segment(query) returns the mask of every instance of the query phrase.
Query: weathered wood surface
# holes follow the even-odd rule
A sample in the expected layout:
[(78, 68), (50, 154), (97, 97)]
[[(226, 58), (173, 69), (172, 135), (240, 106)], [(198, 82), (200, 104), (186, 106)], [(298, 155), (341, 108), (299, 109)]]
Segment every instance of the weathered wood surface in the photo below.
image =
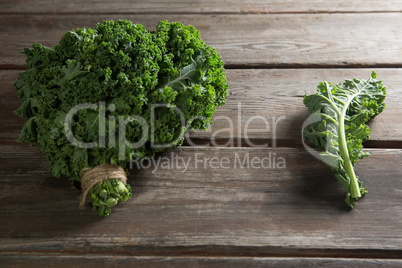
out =
[[(133, 186), (133, 198), (127, 202), (114, 208), (112, 217), (102, 218), (91, 212), (89, 206), (84, 210), (77, 209), (80, 191), (72, 189), (67, 180), (53, 178), (47, 170), (48, 165), (38, 148), (12, 144), (8, 145), (2, 144), (0, 179), (0, 210), (2, 214), (0, 222), (0, 255), (22, 252), (44, 253), (62, 252), (75, 254), (97, 252), (103, 254), (236, 254), (259, 254), (263, 256), (288, 256), (396, 258), (402, 254), (402, 241), (400, 203), (402, 192), (401, 171), (398, 164), (402, 161), (402, 150), (371, 149), (372, 156), (357, 163), (356, 171), (369, 192), (358, 204), (354, 210), (349, 211), (343, 201), (345, 192), (324, 164), (307, 153), (304, 149), (278, 148), (274, 150), (253, 148), (208, 148), (184, 147), (169, 151), (154, 158), (161, 164), (148, 167), (146, 162), (131, 171), (128, 182)], [(179, 159), (170, 162), (171, 166), (165, 166), (167, 159)], [(186, 169), (183, 160), (189, 161)]]
[[(402, 143), (402, 122), (400, 100), (402, 84), (401, 0), (380, 1), (366, 0), (347, 1), (293, 0), (173, 1), (161, 0), (115, 1), (5, 0), (0, 2), (0, 186), (0, 267), (31, 267), (112, 266), (121, 265), (141, 267), (245, 267), (398, 267), (402, 265), (402, 215), (401, 211), (402, 183), (401, 177)], [(20, 72), (26, 68), (24, 56), (17, 52), (35, 42), (50, 46), (57, 43), (66, 31), (79, 27), (91, 27), (105, 19), (127, 19), (143, 24), (151, 31), (162, 18), (191, 24), (201, 31), (204, 40), (218, 50), (226, 64), (230, 89), (226, 105), (219, 107), (210, 132), (196, 132), (186, 143), (211, 144), (214, 139), (219, 146), (209, 147), (183, 146), (155, 157), (160, 166), (132, 170), (128, 180), (134, 190), (132, 199), (114, 208), (112, 216), (103, 219), (91, 212), (89, 204), (84, 211), (78, 209), (80, 193), (66, 178), (55, 179), (48, 171), (49, 165), (38, 148), (15, 142), (24, 121), (12, 114), (20, 104), (12, 86)], [(301, 127), (308, 114), (302, 103), (303, 94), (314, 92), (319, 81), (341, 82), (346, 78), (367, 78), (374, 69), (388, 88), (387, 106), (384, 112), (369, 124), (372, 130), (371, 140), (365, 144), (373, 155), (357, 163), (356, 171), (370, 193), (359, 201), (354, 210), (348, 210), (343, 200), (345, 192), (328, 168), (301, 146)], [(254, 119), (249, 124), (246, 138), (245, 125), (254, 115), (268, 119), (269, 130), (262, 120)], [(226, 130), (229, 126), (225, 116), (233, 123), (233, 134)], [(248, 147), (247, 139), (263, 148)], [(173, 157), (172, 167), (164, 164)]]
[(371, 0), (341, 1), (301, 0), (259, 0), (255, 1), (249, 0), (235, 0), (227, 1), (205, 0), (192, 1), (182, 0), (175, 1), (163, 0), (145, 0), (129, 1), (131, 0), (115, 1), (104, 0), (98, 1), (81, 1), (77, 0), (67, 1), (58, 0), (24, 1), (3, 0), (0, 6), (2, 13), (44, 14), (48, 13), (63, 14), (63, 13), (72, 14), (82, 13), (84, 14), (115, 13), (120, 14), (131, 13), (156, 13), (161, 14), (184, 13), (184, 14), (193, 13), (201, 14), (206, 13), (238, 13), (242, 14), (247, 13), (294, 13), (305, 12), (309, 13), (322, 12), (402, 12), (402, 5), (400, 1), (394, 0), (381, 1)]
[[(303, 103), (303, 95), (314, 93), (319, 82), (324, 80), (336, 83), (355, 77), (366, 79), (370, 77), (371, 69), (273, 69), (271, 70), (227, 70), (227, 76), (229, 83), (227, 102), (224, 106), (218, 107), (214, 122), (209, 131), (205, 132), (198, 131), (190, 136), (187, 143), (201, 144), (207, 141), (210, 145), (245, 146), (259, 145), (274, 146), (301, 146), (301, 131), (303, 123), (308, 118), (308, 112)], [(388, 93), (385, 111), (377, 118), (369, 122), (372, 130), (371, 138), (366, 146), (396, 147), (400, 148), (402, 139), (402, 108), (398, 97), (402, 95), (402, 69), (377, 69), (379, 79), (382, 79), (387, 87)], [(24, 120), (15, 116), (12, 112), (18, 108), (21, 102), (15, 95), (15, 90), (12, 86), (21, 71), (4, 71), (0, 72), (0, 110), (4, 116), (0, 118), (0, 139), (4, 141), (15, 141), (21, 130)]]
[(17, 55), (23, 47), (30, 46), (34, 43), (41, 43), (48, 46), (55, 45), (66, 31), (81, 27), (94, 27), (96, 23), (106, 19), (128, 19), (144, 25), (149, 30), (154, 29), (158, 21), (165, 19), (193, 25), (201, 31), (203, 39), (210, 45), (214, 46), (228, 65), (234, 67), (250, 67), (255, 66), (264, 67), (343, 66), (386, 66), (390, 67), (401, 66), (402, 62), (402, 44), (400, 34), (402, 22), (400, 13), (368, 13), (351, 14), (295, 14), (235, 15), (172, 15), (168, 14), (136, 15), (66, 15), (4, 15), (0, 17), (0, 67), (5, 68), (23, 68), (25, 60), (23, 55)]
[(275, 258), (253, 257), (176, 257), (134, 256), (102, 256), (90, 254), (82, 256), (82, 255), (36, 255), (22, 254), (11, 256), (0, 256), (0, 260), (5, 267), (27, 267), (31, 268), (33, 263), (38, 267), (56, 267), (61, 268), (65, 267), (80, 266), (84, 263), (88, 265), (106, 267), (115, 267), (119, 265), (151, 268), (164, 267), (226, 267), (237, 268), (248, 267), (252, 268), (267, 267), (287, 267), (285, 268), (293, 267), (297, 268), (308, 267), (347, 267), (351, 268), (360, 267), (370, 268), (385, 267), (391, 267), (393, 268), (402, 266), (401, 260), (387, 259), (356, 259), (334, 258)]

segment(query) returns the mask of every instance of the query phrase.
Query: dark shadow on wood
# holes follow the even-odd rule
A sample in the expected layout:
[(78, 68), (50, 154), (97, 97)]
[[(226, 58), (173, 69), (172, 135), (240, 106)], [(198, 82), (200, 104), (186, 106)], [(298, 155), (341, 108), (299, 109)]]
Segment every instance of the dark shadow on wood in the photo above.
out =
[[(296, 206), (306, 206), (310, 205), (317, 206), (321, 206), (341, 211), (347, 212), (351, 210), (344, 201), (346, 194), (346, 192), (342, 184), (337, 181), (333, 171), (323, 162), (311, 155), (306, 150), (306, 153), (303, 157), (305, 162), (311, 163), (311, 168), (302, 171), (301, 178), (301, 183), (298, 191), (295, 193), (300, 201)], [(301, 172), (297, 170), (291, 170), (295, 173)], [(292, 164), (288, 163), (290, 169), (292, 169)]]

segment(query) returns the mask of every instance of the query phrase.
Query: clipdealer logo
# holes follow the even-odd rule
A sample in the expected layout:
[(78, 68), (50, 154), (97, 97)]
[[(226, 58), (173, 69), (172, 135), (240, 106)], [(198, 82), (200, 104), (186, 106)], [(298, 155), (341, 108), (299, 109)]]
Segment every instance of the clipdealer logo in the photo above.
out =
[[(159, 149), (170, 148), (180, 139), (185, 138), (188, 145), (192, 147), (231, 147), (240, 146), (243, 140), (248, 146), (263, 149), (264, 153), (254, 157), (248, 152), (233, 151), (233, 153), (217, 156), (208, 156), (203, 153), (194, 152), (192, 156), (171, 152), (169, 156), (162, 155), (154, 158), (140, 157), (135, 153), (131, 153), (130, 169), (152, 169), (154, 174), (157, 170), (178, 169), (183, 173), (191, 168), (216, 169), (244, 168), (251, 169), (286, 169), (286, 159), (275, 152), (276, 144), (276, 133), (278, 123), (287, 118), (283, 116), (269, 118), (261, 116), (247, 117), (243, 128), (243, 119), (240, 101), (237, 106), (238, 110), (236, 129), (232, 118), (225, 116), (215, 116), (214, 121), (223, 121), (228, 124), (229, 128), (221, 128), (212, 132), (210, 144), (201, 146), (194, 143), (191, 139), (190, 133), (186, 130), (174, 140), (165, 144), (156, 144), (153, 137), (155, 130), (155, 110), (162, 107), (172, 108), (180, 116), (182, 129), (187, 129), (194, 120), (203, 118), (192, 118), (186, 121), (183, 114), (179, 108), (163, 104), (151, 104), (151, 110), (150, 122), (138, 115), (126, 116), (106, 116), (108, 112), (114, 112), (116, 108), (113, 104), (106, 106), (106, 102), (86, 103), (75, 106), (67, 113), (64, 122), (65, 135), (72, 144), (80, 148), (118, 148), (120, 162), (126, 160), (126, 149), (129, 148), (134, 150), (142, 147), (148, 142), (150, 147)], [(74, 116), (86, 109), (94, 110), (98, 112), (97, 116), (99, 132), (97, 141), (85, 142), (80, 141), (74, 135), (73, 130)], [(141, 128), (141, 138), (136, 142), (130, 142), (126, 137), (127, 124), (135, 121)], [(258, 133), (261, 137), (261, 132), (271, 136), (272, 144), (254, 144), (249, 137), (250, 133)], [(219, 135), (224, 132), (228, 133), (228, 141), (222, 145), (217, 142)], [(259, 128), (250, 129), (253, 121), (260, 121)]]
[(282, 169), (286, 169), (286, 161), (284, 157), (276, 154), (277, 153), (271, 151), (263, 156), (252, 156), (249, 152), (245, 153), (241, 153), (237, 152), (225, 154), (225, 156), (209, 156), (204, 153), (194, 153), (194, 155), (184, 156), (179, 153), (171, 152), (168, 156), (164, 156), (153, 158), (143, 158), (135, 157), (130, 161), (129, 168), (132, 169), (134, 168), (138, 170), (145, 169), (151, 169), (153, 174), (158, 171), (175, 169), (182, 173), (196, 169), (224, 169)]

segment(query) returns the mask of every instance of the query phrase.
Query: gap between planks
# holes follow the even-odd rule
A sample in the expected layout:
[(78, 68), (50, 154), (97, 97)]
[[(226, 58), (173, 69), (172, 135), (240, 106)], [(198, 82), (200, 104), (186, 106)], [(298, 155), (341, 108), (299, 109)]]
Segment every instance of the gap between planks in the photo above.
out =
[(353, 13), (398, 12), (402, 11), (402, 7), (400, 1), (392, 0), (384, 1), (380, 4), (376, 1), (359, 0), (353, 1), (338, 1), (335, 3), (329, 1), (311, 0), (306, 0), (302, 2), (295, 0), (273, 0), (269, 1), (259, 0), (233, 0), (229, 2), (225, 1), (203, 0), (194, 1), (178, 0), (174, 1), (158, 0), (139, 0), (134, 2), (122, 0), (110, 2), (106, 0), (94, 1), (86, 1), (72, 0), (67, 2), (58, 0), (43, 0), (38, 3), (38, 1), (29, 0), (22, 2), (7, 0), (3, 0), (2, 14), (78, 14), (74, 12), (82, 14), (125, 14), (129, 13), (134, 14), (201, 14), (233, 14), (237, 15), (242, 14), (291, 14), (304, 13), (308, 14), (323, 13)]
[[(402, 68), (402, 64), (350, 64), (346, 63), (330, 65), (331, 64), (305, 64), (299, 63), (301, 64), (225, 64), (225, 70), (253, 70), (268, 69), (266, 70), (275, 69), (336, 69), (389, 69), (393, 68), (395, 69)], [(0, 64), (0, 70), (11, 71), (23, 71), (27, 69), (27, 65), (9, 64)]]
[(148, 12), (147, 11), (139, 12), (130, 11), (124, 12), (95, 12), (97, 13), (89, 12), (57, 12), (53, 13), (49, 12), (27, 12), (23, 13), (17, 12), (0, 12), (0, 16), (26, 15), (41, 16), (50, 16), (57, 15), (70, 16), (74, 16), (78, 15), (80, 16), (95, 15), (93, 14), (111, 16), (126, 15), (130, 16), (141, 15), (157, 16), (166, 15), (197, 15), (214, 16), (237, 15), (239, 16), (244, 15), (296, 15), (335, 14), (376, 14), (380, 13), (389, 14), (395, 13), (400, 14), (402, 11), (376, 11), (371, 11), (310, 11), (282, 11), (284, 12), (276, 11), (256, 11), (234, 12), (192, 12), (156, 12), (152, 11)]
[(337, 258), (329, 258), (321, 257), (317, 258), (305, 257), (298, 258), (286, 257), (264, 257), (232, 256), (182, 256), (178, 255), (174, 256), (155, 256), (151, 255), (137, 256), (124, 256), (111, 254), (103, 255), (92, 253), (84, 255), (75, 255), (55, 253), (47, 254), (32, 254), (23, 252), (18, 254), (0, 256), (0, 259), (5, 266), (12, 267), (16, 265), (21, 266), (32, 267), (32, 262), (38, 267), (49, 266), (63, 268), (63, 267), (80, 266), (84, 263), (88, 265), (106, 267), (116, 267), (116, 265), (143, 267), (209, 267), (224, 267), (239, 268), (247, 267), (251, 268), (264, 267), (363, 267), (367, 268), (382, 267), (400, 267), (402, 264), (402, 260), (390, 259), (374, 259), (366, 258), (362, 259), (341, 257)]
[(359, 260), (368, 262), (378, 260), (382, 261), (387, 260), (391, 262), (397, 261), (402, 263), (401, 255), (401, 251), (397, 250), (354, 250), (348, 249), (342, 250), (322, 249), (324, 248), (311, 249), (295, 248), (290, 251), (284, 250), (281, 248), (271, 248), (272, 253), (265, 253), (253, 247), (240, 247), (207, 246), (203, 247), (181, 247), (163, 248), (163, 251), (151, 250), (139, 247), (135, 252), (126, 252), (83, 250), (64, 250), (60, 251), (56, 250), (49, 251), (33, 250), (0, 250), (0, 260), (9, 258), (12, 259), (15, 257), (23, 259), (31, 257), (43, 256), (44, 258), (53, 257), (59, 257), (64, 258), (68, 257), (80, 259), (83, 256), (90, 256), (96, 258), (104, 258), (110, 256), (114, 259), (139, 258), (179, 258), (188, 259), (195, 258), (199, 259), (208, 258), (236, 258), (240, 259), (259, 258), (268, 260), (277, 258), (284, 259), (304, 258), (309, 259), (325, 259), (330, 260), (339, 259), (355, 261)]

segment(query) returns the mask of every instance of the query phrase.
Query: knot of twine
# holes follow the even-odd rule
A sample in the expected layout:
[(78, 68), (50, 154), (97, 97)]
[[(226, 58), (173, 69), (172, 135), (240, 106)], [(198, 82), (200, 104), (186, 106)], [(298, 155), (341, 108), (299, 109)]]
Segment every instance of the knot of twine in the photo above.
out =
[(87, 196), (92, 188), (96, 185), (100, 185), (104, 181), (110, 179), (118, 179), (126, 185), (127, 179), (126, 174), (123, 168), (117, 165), (111, 164), (104, 164), (91, 168), (84, 168), (80, 171), (81, 181), (81, 187), (83, 191), (79, 207), (82, 208), (84, 207)]

